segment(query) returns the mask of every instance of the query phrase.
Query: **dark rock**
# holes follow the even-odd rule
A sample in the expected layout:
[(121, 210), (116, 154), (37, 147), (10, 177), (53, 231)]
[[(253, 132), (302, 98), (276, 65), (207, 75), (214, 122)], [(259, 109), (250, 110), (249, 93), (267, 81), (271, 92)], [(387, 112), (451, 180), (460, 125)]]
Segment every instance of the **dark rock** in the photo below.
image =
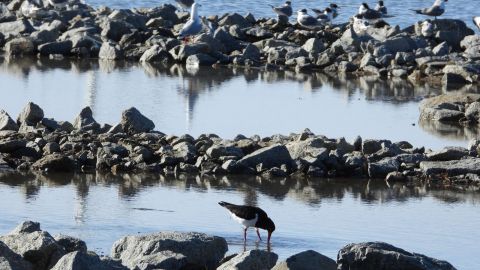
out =
[(215, 269), (220, 261), (228, 250), (227, 243), (223, 238), (197, 233), (161, 232), (156, 234), (127, 236), (114, 243), (112, 250), (112, 257), (121, 260), (123, 265), (133, 269), (138, 265), (142, 265), (143, 269), (151, 269), (167, 265), (174, 265), (175, 267), (165, 269), (180, 269), (186, 260), (188, 264), (204, 269)]
[(247, 28), (251, 26), (251, 23), (246, 19), (242, 16), (236, 13), (232, 14), (230, 14), (221, 19), (218, 24), (221, 26), (225, 26), (226, 25), (230, 26), (233, 25), (237, 25), (241, 28)]
[(417, 49), (416, 42), (409, 37), (407, 36), (395, 36), (397, 37), (388, 38), (383, 44), (388, 51), (388, 52), (392, 54), (396, 54), (398, 52), (412, 52)]
[(63, 235), (59, 234), (61, 235), (55, 235), (54, 238), (56, 240), (58, 244), (64, 248), (67, 253), (78, 251), (83, 252), (87, 252), (87, 246), (85, 242), (83, 240), (69, 236)]
[(32, 166), (33, 169), (37, 170), (57, 172), (70, 172), (74, 171), (75, 167), (75, 163), (72, 159), (61, 154), (50, 154), (52, 155), (47, 155), (35, 162)]
[(108, 20), (101, 26), (102, 30), (101, 35), (113, 41), (118, 42), (120, 41), (123, 36), (132, 32), (131, 27), (132, 29), (132, 26), (124, 21), (110, 20)]
[(238, 161), (238, 165), (252, 168), (256, 168), (258, 164), (263, 164), (264, 168), (269, 169), (275, 167), (280, 167), (284, 165), (290, 166), (292, 159), (286, 146), (280, 144), (276, 144), (269, 147), (265, 147), (254, 152), (244, 157)]
[(170, 54), (172, 55), (174, 59), (181, 62), (185, 62), (189, 56), (190, 56), (201, 53), (206, 54), (210, 53), (211, 50), (209, 45), (205, 43), (197, 43), (195, 44), (179, 45), (169, 51)]
[(448, 89), (454, 89), (459, 88), (470, 82), (467, 81), (461, 76), (457, 74), (449, 73), (445, 73), (442, 78), (442, 85)]
[(82, 110), (79, 114), (75, 119), (73, 123), (73, 127), (78, 130), (85, 131), (92, 131), (97, 132), (100, 128), (100, 124), (97, 123), (93, 117), (93, 113), (90, 107), (86, 107), (82, 109)]
[[(480, 122), (480, 102), (474, 102), (470, 104), (469, 104), (465, 112), (465, 117), (471, 122)], [(0, 129), (1, 131), (1, 127)]]
[(161, 47), (159, 45), (155, 45), (150, 48), (144, 52), (140, 59), (140, 62), (157, 63), (165, 63), (169, 62), (172, 58), (170, 54)]
[(108, 258), (101, 258), (96, 254), (92, 252), (86, 252), (74, 251), (62, 257), (55, 265), (51, 270), (75, 270), (79, 269), (84, 270), (128, 270), (128, 268), (124, 266), (119, 262)]
[(22, 37), (18, 37), (20, 38), (15, 38), (7, 42), (4, 47), (4, 50), (7, 56), (23, 56), (32, 55), (34, 52), (35, 48), (33, 43), (31, 39), (30, 38)]
[(469, 153), (468, 149), (461, 147), (445, 147), (444, 149), (437, 151), (432, 152), (427, 154), (427, 157), (429, 161), (443, 161), (458, 160), (469, 155)]
[(19, 127), (18, 126), (9, 115), (6, 111), (2, 110), (0, 110), (0, 131), (7, 130), (18, 131)]
[(391, 172), (398, 171), (400, 164), (397, 160), (396, 158), (388, 157), (385, 158), (377, 162), (372, 162), (368, 164), (368, 173), (371, 178), (384, 178), (387, 174)]
[(186, 59), (186, 66), (192, 67), (209, 66), (210, 66), (217, 62), (217, 59), (207, 54), (201, 53), (197, 54), (191, 55)]
[(266, 251), (260, 250), (251, 250), (239, 254), (217, 268), (217, 270), (240, 270), (263, 269), (270, 269), (275, 266), (278, 259), (278, 255), (274, 253)]
[(17, 139), (1, 139), (0, 142), (0, 153), (11, 153), (21, 149), (25, 147), (26, 147), (27, 140)]
[(450, 176), (464, 175), (472, 173), (473, 174), (480, 174), (480, 159), (474, 158), (466, 159), (450, 161), (425, 161), (420, 163), (420, 168), (425, 175), (429, 175), (446, 174)]
[(6, 245), (2, 242), (0, 240), (0, 269), (5, 270), (32, 270), (33, 268), (31, 264), (13, 251)]
[(72, 48), (72, 41), (68, 40), (66, 41), (58, 41), (43, 44), (38, 47), (38, 50), (41, 55), (47, 55), (54, 54), (65, 55), (69, 54)]
[(456, 270), (453, 266), (447, 262), (428, 257), (424, 255), (414, 253), (410, 253), (406, 251), (388, 244), (379, 242), (367, 242), (369, 243), (350, 244), (342, 248), (339, 252), (337, 258), (338, 270), (356, 270), (379, 269), (399, 270), (403, 269), (416, 270)]
[(294, 255), (290, 257), (285, 261), (279, 263), (272, 268), (272, 270), (316, 270), (320, 269), (325, 270), (337, 270), (337, 265), (335, 261), (317, 252), (312, 250), (308, 250)]
[(126, 110), (122, 112), (121, 124), (125, 132), (134, 134), (137, 133), (148, 132), (152, 131), (155, 127), (154, 122), (149, 119), (139, 112), (136, 108), (132, 107), (132, 108)]
[(22, 125), (34, 126), (42, 120), (44, 116), (44, 113), (42, 109), (36, 104), (32, 102), (29, 102), (19, 115), (17, 119), (17, 124)]

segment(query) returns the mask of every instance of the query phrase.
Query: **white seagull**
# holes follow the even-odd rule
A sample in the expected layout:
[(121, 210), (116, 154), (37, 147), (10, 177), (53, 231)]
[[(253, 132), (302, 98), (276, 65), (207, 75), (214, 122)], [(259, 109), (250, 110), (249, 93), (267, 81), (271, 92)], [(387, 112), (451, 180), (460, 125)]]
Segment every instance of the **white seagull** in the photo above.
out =
[(418, 15), (419, 14), (436, 17), (435, 18), (435, 21), (437, 17), (442, 15), (445, 11), (445, 3), (449, 1), (447, 0), (436, 0), (432, 6), (428, 8), (413, 10), (411, 11), (415, 11)]
[(480, 16), (475, 16), (477, 17), (473, 17), (473, 22), (480, 30)]
[(288, 17), (292, 16), (293, 12), (291, 4), (291, 1), (286, 1), (283, 6), (277, 7), (275, 7), (271, 5), (270, 6), (275, 13), (280, 16), (284, 16)]
[(198, 8), (202, 6), (198, 3), (194, 3), (191, 8), (191, 12), (189, 20), (186, 22), (182, 29), (179, 33), (178, 37), (182, 39), (184, 39), (190, 36), (192, 36), (196, 35), (202, 31), (203, 27), (202, 21), (199, 16), (198, 13)]

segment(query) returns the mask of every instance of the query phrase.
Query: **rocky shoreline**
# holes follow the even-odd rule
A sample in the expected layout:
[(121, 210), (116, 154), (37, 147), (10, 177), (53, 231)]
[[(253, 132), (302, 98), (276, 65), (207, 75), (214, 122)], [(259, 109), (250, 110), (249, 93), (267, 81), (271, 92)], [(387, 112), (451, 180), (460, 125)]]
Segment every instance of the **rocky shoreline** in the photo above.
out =
[(294, 255), (283, 261), (278, 261), (278, 255), (268, 250), (252, 250), (226, 256), (228, 245), (224, 238), (193, 232), (161, 232), (150, 234), (140, 234), (123, 237), (114, 243), (111, 250), (111, 256), (100, 256), (88, 250), (85, 242), (74, 237), (63, 235), (52, 236), (46, 231), (41, 230), (39, 222), (25, 221), (20, 224), (11, 232), (5, 235), (0, 235), (0, 269), (5, 270), (72, 270), (76, 269), (89, 270), (142, 270), (155, 269), (178, 270), (223, 269), (253, 270), (257, 269), (292, 270), (298, 269), (353, 270), (382, 269), (399, 269), (440, 270), (456, 270), (450, 263), (420, 254), (408, 252), (404, 250), (382, 242), (371, 242), (345, 245), (338, 253), (336, 261), (312, 250), (305, 251)]
[(404, 78), (416, 83), (420, 81), (437, 81), (448, 88), (455, 88), (470, 84), (477, 84), (480, 71), (480, 37), (461, 20), (441, 19), (430, 22), (429, 28), (421, 21), (404, 29), (384, 23), (378, 23), (361, 32), (356, 32), (351, 22), (326, 27), (322, 29), (305, 29), (298, 25), (271, 18), (256, 19), (253, 15), (229, 14), (210, 16), (204, 19), (209, 25), (204, 33), (194, 38), (191, 43), (185, 44), (177, 38), (178, 33), (189, 17), (188, 13), (180, 12), (172, 5), (167, 4), (153, 8), (141, 8), (113, 10), (107, 7), (94, 8), (86, 4), (71, 2), (65, 10), (51, 9), (45, 0), (40, 7), (32, 8), (28, 1), (13, 0), (0, 2), (0, 46), (3, 50), (6, 58), (29, 56), (49, 57), (53, 59), (70, 58), (96, 58), (108, 61), (123, 60), (160, 64), (183, 63), (190, 67), (221, 65), (243, 66), (270, 70), (287, 69), (303, 72), (316, 71), (348, 73), (386, 77)]
[(462, 185), (480, 185), (480, 142), (474, 139), (467, 148), (457, 147), (449, 147), (436, 151), (414, 147), (406, 141), (398, 142), (357, 138), (354, 142), (348, 142), (343, 138), (333, 139), (314, 134), (307, 129), (298, 134), (276, 135), (262, 138), (257, 135), (250, 137), (238, 135), (233, 140), (223, 139), (214, 134), (202, 134), (197, 139), (187, 134), (181, 136), (167, 135), (154, 130), (155, 124), (133, 107), (122, 113), (121, 122), (114, 126), (106, 124), (102, 125), (96, 122), (89, 107), (84, 108), (72, 123), (45, 117), (42, 109), (30, 101), (15, 121), (4, 111), (0, 110), (0, 171), (75, 172), (111, 172), (115, 174), (133, 172), (161, 173), (167, 176), (184, 174), (219, 175), (259, 175), (270, 178), (279, 177), (330, 177), (384, 178), (388, 181), (413, 182), (418, 181)]

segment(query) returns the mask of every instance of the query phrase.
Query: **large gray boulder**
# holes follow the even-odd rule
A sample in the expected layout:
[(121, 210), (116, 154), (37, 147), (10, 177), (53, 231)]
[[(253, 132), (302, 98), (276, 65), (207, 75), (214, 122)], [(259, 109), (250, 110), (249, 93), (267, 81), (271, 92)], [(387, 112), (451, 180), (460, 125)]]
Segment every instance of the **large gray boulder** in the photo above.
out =
[(397, 37), (388, 38), (383, 44), (385, 47), (390, 53), (395, 55), (398, 52), (411, 52), (418, 48), (417, 47), (416, 43), (414, 40), (407, 36), (395, 36)]
[(312, 250), (308, 250), (294, 255), (290, 257), (285, 261), (280, 262), (271, 269), (273, 270), (337, 270), (337, 265), (335, 261), (317, 252)]
[(23, 148), (26, 147), (27, 141), (22, 139), (19, 139), (8, 138), (4, 139), (1, 139), (0, 142), (0, 153), (11, 153)]
[(133, 269), (138, 265), (143, 265), (144, 269), (151, 269), (142, 264), (151, 262), (153, 267), (157, 267), (156, 264), (167, 264), (169, 259), (171, 263), (181, 265), (183, 256), (185, 256), (188, 264), (209, 269), (215, 269), (229, 248), (225, 239), (214, 236), (209, 236), (205, 234), (192, 232), (188, 233), (174, 232), (161, 232), (153, 234), (128, 236), (121, 239), (114, 243), (111, 254), (113, 258), (121, 260), (123, 265)]
[(281, 144), (276, 144), (271, 146), (262, 148), (244, 157), (238, 161), (238, 165), (252, 168), (256, 168), (257, 165), (262, 164), (264, 169), (269, 169), (275, 167), (279, 168), (283, 165), (291, 166), (292, 159), (288, 150), (286, 146)]
[(100, 128), (100, 126), (93, 117), (93, 113), (90, 107), (86, 106), (88, 107), (83, 108), (77, 117), (74, 119), (73, 126), (75, 129), (83, 131), (98, 131)]
[(400, 162), (395, 158), (389, 157), (387, 157), (377, 162), (372, 162), (368, 164), (368, 173), (371, 178), (382, 178), (384, 177), (391, 172), (393, 172), (398, 171), (398, 170), (400, 166)]
[(480, 158), (471, 158), (467, 159), (448, 161), (424, 161), (420, 163), (420, 168), (425, 175), (431, 175), (446, 174), (450, 176), (454, 176), (468, 174), (480, 174)]
[(6, 111), (2, 110), (0, 110), (0, 131), (7, 130), (18, 131), (19, 127)]
[(172, 58), (170, 54), (160, 46), (159, 45), (155, 45), (150, 48), (144, 52), (140, 59), (140, 62), (155, 63), (165, 63), (169, 62)]
[(75, 161), (70, 158), (62, 154), (55, 153), (53, 154), (47, 155), (38, 160), (32, 165), (32, 169), (37, 170), (43, 171), (58, 172), (70, 172), (74, 171), (75, 167)]
[(131, 107), (131, 108), (126, 110), (122, 112), (121, 124), (125, 132), (132, 133), (137, 133), (148, 132), (152, 131), (155, 127), (153, 121), (149, 119), (139, 112), (135, 107)]
[(11, 250), (7, 245), (0, 241), (0, 269), (5, 270), (32, 270), (33, 268), (31, 264), (27, 261), (22, 258), (22, 257)]
[(468, 149), (461, 147), (445, 147), (445, 148), (438, 151), (434, 151), (429, 153), (426, 155), (429, 161), (443, 161), (458, 160), (469, 155), (469, 153)]
[(82, 240), (77, 238), (65, 235), (59, 234), (60, 235), (55, 235), (54, 238), (60, 246), (61, 245), (68, 253), (77, 251), (86, 252), (87, 252), (87, 247), (86, 243)]
[(0, 23), (0, 33), (1, 33), (5, 36), (13, 36), (15, 37), (21, 35), (19, 34), (29, 33), (33, 32), (34, 29), (28, 20), (24, 19), (20, 20), (16, 20), (18, 21)]
[(11, 250), (20, 255), (26, 260), (33, 264), (35, 269), (49, 269), (66, 253), (62, 246), (58, 245), (53, 237), (47, 232), (41, 231), (38, 223), (28, 221), (21, 224), (11, 232), (8, 234), (0, 237), (0, 241), (6, 244)]
[(229, 14), (220, 20), (219, 23), (220, 26), (229, 26), (236, 25), (240, 27), (241, 28), (247, 28), (251, 26), (251, 22), (250, 22), (244, 17), (237, 13), (232, 13), (234, 14)]
[(38, 47), (38, 50), (41, 55), (47, 56), (51, 54), (68, 55), (72, 49), (73, 45), (72, 41), (68, 40), (64, 41), (56, 41), (50, 42), (43, 44)]
[(34, 126), (44, 118), (44, 113), (42, 109), (36, 104), (32, 102), (29, 102), (24, 108), (20, 114), (17, 119), (17, 124), (22, 125)]
[(278, 259), (278, 255), (274, 253), (261, 250), (251, 250), (239, 254), (217, 268), (217, 270), (262, 270), (271, 269), (276, 263)]
[(370, 270), (377, 269), (400, 270), (456, 270), (450, 263), (432, 258), (419, 254), (409, 252), (386, 243), (378, 242), (367, 242), (369, 243), (350, 244), (342, 248), (339, 252), (337, 258), (338, 270)]
[(108, 258), (101, 258), (96, 254), (92, 252), (84, 252), (76, 251), (67, 254), (60, 259), (51, 270), (129, 270), (119, 262)]

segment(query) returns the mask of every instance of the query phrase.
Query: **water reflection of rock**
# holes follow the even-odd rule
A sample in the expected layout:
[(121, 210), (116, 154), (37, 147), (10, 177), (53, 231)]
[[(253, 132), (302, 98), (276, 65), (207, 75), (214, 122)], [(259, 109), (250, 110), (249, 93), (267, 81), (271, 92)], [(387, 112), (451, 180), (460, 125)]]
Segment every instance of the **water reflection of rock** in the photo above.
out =
[[(182, 65), (156, 65), (119, 61), (109, 61), (87, 60), (74, 61), (67, 59), (62, 60), (45, 58), (34, 59), (28, 58), (21, 58), (13, 61), (8, 59), (0, 59), (0, 67), (3, 72), (14, 74), (26, 79), (34, 71), (44, 72), (50, 70), (59, 69), (80, 74), (85, 77), (85, 105), (95, 108), (99, 89), (98, 80), (99, 73), (123, 72), (126, 70), (142, 68), (148, 77), (161, 78), (178, 78), (176, 85), (177, 93), (184, 101), (187, 134), (195, 114), (195, 107), (200, 97), (220, 88), (220, 85), (236, 79), (244, 79), (247, 84), (259, 82), (270, 84), (285, 81), (294, 81), (299, 83), (305, 91), (314, 92), (329, 88), (345, 96), (346, 102), (363, 97), (368, 100), (387, 101), (393, 104), (400, 104), (414, 100), (418, 100), (425, 96), (437, 95), (443, 93), (442, 89), (437, 86), (426, 83), (414, 84), (405, 79), (394, 78), (384, 79), (374, 76), (368, 76), (358, 77), (350, 75), (315, 73), (299, 73), (292, 71), (267, 71), (263, 69), (227, 68), (187, 68)], [(478, 134), (478, 129), (451, 126), (447, 127), (440, 124), (419, 123), (425, 130), (437, 136), (462, 140), (466, 138), (475, 138)], [(466, 86), (459, 91), (475, 92), (479, 90), (471, 86)]]
[(479, 127), (476, 125), (462, 125), (458, 123), (444, 123), (437, 121), (431, 121), (423, 119), (419, 119), (419, 124), (422, 129), (429, 133), (437, 136), (452, 140), (459, 140), (464, 141), (478, 138), (480, 133)]
[(206, 176), (202, 177), (196, 176), (181, 175), (176, 178), (167, 178), (161, 175), (145, 174), (102, 175), (84, 174), (66, 175), (62, 174), (55, 175), (7, 173), (0, 175), (0, 183), (21, 189), (27, 200), (35, 199), (42, 187), (54, 187), (71, 185), (76, 189), (77, 201), (75, 219), (81, 222), (85, 213), (85, 207), (91, 186), (109, 186), (118, 188), (119, 196), (127, 200), (152, 187), (162, 187), (202, 193), (214, 190), (234, 190), (244, 194), (244, 204), (257, 205), (259, 193), (281, 201), (288, 197), (312, 206), (317, 205), (329, 200), (342, 201), (345, 197), (349, 196), (366, 203), (372, 204), (394, 202), (405, 202), (411, 199), (420, 199), (426, 197), (431, 197), (446, 203), (465, 203), (476, 204), (480, 203), (480, 192), (472, 188), (468, 190), (458, 190), (432, 187), (428, 186), (408, 186), (401, 184), (386, 185), (384, 181), (370, 181), (358, 179), (347, 180), (343, 179), (297, 179), (289, 178), (272, 180), (256, 176), (220, 177)]

